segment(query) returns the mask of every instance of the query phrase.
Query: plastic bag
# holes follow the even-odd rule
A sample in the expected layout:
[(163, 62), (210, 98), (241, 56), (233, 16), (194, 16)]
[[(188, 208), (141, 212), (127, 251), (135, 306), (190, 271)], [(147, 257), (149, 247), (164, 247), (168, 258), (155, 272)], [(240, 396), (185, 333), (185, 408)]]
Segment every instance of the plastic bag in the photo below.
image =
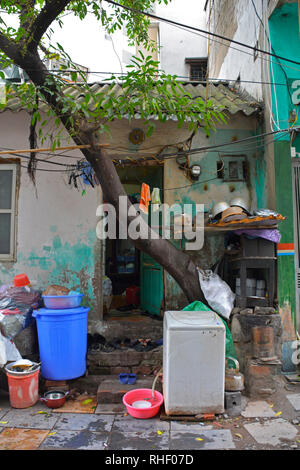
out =
[[(232, 357), (236, 359), (237, 359), (236, 353), (233, 340), (232, 335), (226, 322), (221, 316), (220, 319), (223, 323), (225, 327), (226, 332), (225, 347), (225, 353), (226, 357)], [(206, 305), (199, 301), (195, 301), (183, 309), (183, 311), (211, 311)]]
[(23, 358), (22, 357), (18, 350), (13, 342), (4, 336), (0, 333), (0, 367), (2, 368), (8, 362), (12, 361), (16, 361)]
[(41, 298), (40, 293), (27, 286), (23, 287), (8, 286), (6, 289), (2, 289), (0, 293), (0, 331), (7, 338), (12, 339), (25, 328), (31, 324), (34, 320), (32, 316), (33, 310), (39, 308), (41, 305)]
[(229, 319), (231, 313), (234, 307), (235, 295), (231, 290), (227, 283), (221, 279), (218, 275), (210, 270), (203, 271), (197, 268), (199, 276), (199, 280), (202, 291), (205, 297), (212, 310), (224, 317), (224, 318)]
[(106, 276), (103, 276), (102, 281), (102, 288), (103, 302), (107, 310), (109, 310), (112, 300), (112, 283), (110, 279)]

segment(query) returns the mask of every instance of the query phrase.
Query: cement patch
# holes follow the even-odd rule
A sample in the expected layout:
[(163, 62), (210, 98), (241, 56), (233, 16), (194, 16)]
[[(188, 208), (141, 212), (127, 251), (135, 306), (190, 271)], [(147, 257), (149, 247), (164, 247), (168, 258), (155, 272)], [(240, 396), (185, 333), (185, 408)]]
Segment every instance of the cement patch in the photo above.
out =
[(170, 429), (171, 431), (192, 432), (201, 432), (204, 430), (208, 430), (213, 429), (213, 425), (207, 425), (203, 423), (185, 423), (177, 421), (171, 421), (170, 424)]
[(300, 411), (300, 394), (290, 394), (286, 396), (289, 401), (292, 405), (293, 407), (296, 411)]
[(276, 419), (260, 423), (252, 423), (244, 425), (245, 429), (249, 432), (256, 442), (260, 444), (269, 445), (275, 447), (287, 440), (292, 442), (298, 434), (298, 429), (287, 421), (283, 419)]
[(264, 401), (253, 401), (248, 403), (245, 409), (241, 414), (243, 417), (247, 418), (262, 417), (260, 418), (269, 417), (273, 417), (275, 416), (275, 412), (273, 411), (268, 403)]

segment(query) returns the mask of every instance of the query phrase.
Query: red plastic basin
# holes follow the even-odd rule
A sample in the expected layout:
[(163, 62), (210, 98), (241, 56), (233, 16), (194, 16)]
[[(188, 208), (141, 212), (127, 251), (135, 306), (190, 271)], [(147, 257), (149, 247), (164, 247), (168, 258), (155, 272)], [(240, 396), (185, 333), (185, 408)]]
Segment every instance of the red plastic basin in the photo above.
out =
[[(151, 418), (157, 415), (164, 400), (163, 396), (159, 391), (154, 391), (154, 401), (152, 395), (152, 389), (144, 389), (137, 389), (127, 392), (123, 397), (123, 402), (127, 409), (128, 413), (132, 416), (136, 418), (142, 419), (146, 419)], [(147, 399), (151, 404), (151, 408), (136, 408), (132, 406), (133, 402)]]

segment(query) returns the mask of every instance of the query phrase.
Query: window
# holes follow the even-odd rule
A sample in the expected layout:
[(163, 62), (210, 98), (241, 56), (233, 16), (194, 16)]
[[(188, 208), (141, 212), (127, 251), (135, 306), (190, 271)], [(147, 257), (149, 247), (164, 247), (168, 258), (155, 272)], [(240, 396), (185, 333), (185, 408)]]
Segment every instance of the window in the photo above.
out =
[(0, 260), (12, 260), (14, 256), (15, 246), (15, 217), (16, 195), (16, 165), (12, 164), (1, 164), (0, 167)]
[(191, 81), (200, 81), (205, 82), (207, 77), (207, 58), (188, 58), (184, 61), (189, 65), (189, 77)]

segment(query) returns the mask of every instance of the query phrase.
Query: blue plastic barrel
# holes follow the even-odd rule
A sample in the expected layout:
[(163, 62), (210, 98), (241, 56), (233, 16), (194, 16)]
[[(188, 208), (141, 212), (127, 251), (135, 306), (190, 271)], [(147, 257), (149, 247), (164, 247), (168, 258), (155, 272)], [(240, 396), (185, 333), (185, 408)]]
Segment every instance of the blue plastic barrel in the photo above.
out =
[(86, 368), (87, 338), (87, 320), (89, 308), (85, 307), (67, 309), (50, 309), (42, 308), (34, 311), (32, 315), (36, 318), (41, 367), (41, 374), (45, 379), (52, 380), (68, 380), (80, 377), (85, 374)]

